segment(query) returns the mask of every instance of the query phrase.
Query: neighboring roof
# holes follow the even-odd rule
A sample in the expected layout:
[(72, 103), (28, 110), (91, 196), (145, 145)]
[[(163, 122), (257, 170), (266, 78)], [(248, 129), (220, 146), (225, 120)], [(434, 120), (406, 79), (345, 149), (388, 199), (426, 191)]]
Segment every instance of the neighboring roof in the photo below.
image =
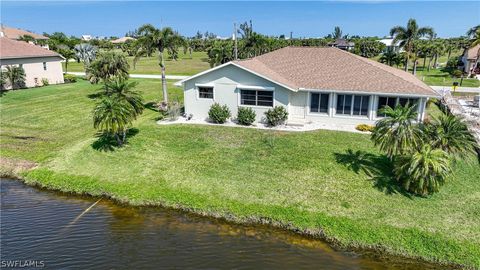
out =
[(20, 29), (8, 27), (3, 25), (1, 25), (1, 29), (0, 30), (3, 34), (3, 36), (8, 38), (18, 40), (21, 36), (26, 35), (32, 36), (33, 38), (38, 40), (41, 39), (48, 39), (48, 37)]
[(337, 39), (333, 42), (328, 43), (329, 46), (342, 47), (353, 47), (354, 45), (354, 43), (353, 42), (349, 42), (345, 39)]
[(295, 89), (308, 89), (362, 92), (402, 94), (414, 94), (430, 96), (438, 95), (428, 86), (413, 75), (403, 71), (357, 55), (332, 47), (287, 47), (247, 60), (234, 61), (235, 63), (247, 69)]
[(378, 40), (378, 41), (386, 45), (387, 47), (390, 46), (398, 46), (399, 42), (398, 42), (394, 45), (393, 44), (393, 39), (391, 38), (386, 38), (388, 39), (384, 39)]
[(115, 44), (121, 43), (124, 43), (129, 40), (135, 40), (135, 38), (129, 37), (123, 37), (110, 41)]
[(467, 56), (467, 59), (470, 60), (475, 60), (479, 57), (480, 53), (479, 52), (480, 48), (480, 44), (477, 45), (471, 48), (465, 50), (464, 55), (465, 56)]
[(39, 46), (27, 43), (27, 42), (13, 40), (5, 37), (0, 37), (0, 59), (13, 59), (20, 58), (43, 57), (56, 57), (63, 58), (62, 56), (55, 52), (42, 48)]

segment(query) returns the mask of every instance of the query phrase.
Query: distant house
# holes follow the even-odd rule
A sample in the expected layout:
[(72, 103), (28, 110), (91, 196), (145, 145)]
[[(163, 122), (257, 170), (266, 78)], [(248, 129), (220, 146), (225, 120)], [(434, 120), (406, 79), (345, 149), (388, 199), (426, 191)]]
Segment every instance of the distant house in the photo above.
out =
[(64, 83), (62, 66), (61, 61), (65, 59), (62, 56), (55, 52), (47, 50), (35, 45), (24, 42), (12, 40), (5, 37), (0, 37), (0, 67), (3, 71), (8, 66), (21, 66), (25, 70), (26, 76), (26, 86), (29, 87), (42, 86), (42, 79), (47, 79), (50, 84)]
[(480, 44), (471, 48), (465, 49), (463, 54), (461, 58), (461, 62), (463, 63), (463, 67), (461, 67), (465, 73), (472, 74), (480, 74), (480, 67), (479, 60), (478, 60), (480, 56)]
[(355, 44), (354, 42), (350, 42), (345, 39), (337, 39), (333, 42), (331, 42), (327, 44), (329, 47), (334, 47), (339, 48), (339, 49), (348, 51), (354, 48)]
[(399, 46), (399, 42), (398, 42), (394, 44), (393, 42), (393, 38), (384, 38), (386, 39), (377, 40), (382, 43), (386, 46), (384, 52), (388, 51), (389, 50), (393, 50), (395, 52), (401, 52), (402, 50), (403, 49)]
[[(0, 37), (4, 37), (15, 40), (20, 40), (22, 36), (30, 36), (37, 41), (44, 41), (48, 40), (48, 37), (24, 30), (5, 26), (2, 24), (0, 28)], [(33, 44), (37, 44), (43, 48), (48, 49), (49, 49), (49, 45), (44, 42), (29, 42)]]
[(427, 99), (439, 96), (428, 86), (413, 75), (392, 67), (356, 55), (336, 48), (304, 47), (287, 47), (259, 56), (245, 60), (232, 61), (192, 76), (177, 83), (183, 87), (185, 112), (197, 119), (207, 119), (210, 106), (215, 103), (226, 104), (235, 117), (239, 107), (251, 107), (256, 113), (258, 122), (264, 122), (264, 114), (267, 110), (276, 106), (284, 106), (289, 113), (288, 122), (297, 124), (315, 122), (320, 123), (349, 124), (372, 123), (383, 116), (379, 110), (387, 105), (393, 107), (397, 104), (408, 104), (415, 105), (418, 111), (418, 121), (423, 120)]
[(122, 37), (111, 41), (111, 43), (116, 44), (122, 44), (128, 41), (129, 40), (136, 40), (135, 38), (129, 37)]
[(91, 35), (82, 35), (81, 38), (81, 40), (85, 41), (89, 41), (93, 39)]

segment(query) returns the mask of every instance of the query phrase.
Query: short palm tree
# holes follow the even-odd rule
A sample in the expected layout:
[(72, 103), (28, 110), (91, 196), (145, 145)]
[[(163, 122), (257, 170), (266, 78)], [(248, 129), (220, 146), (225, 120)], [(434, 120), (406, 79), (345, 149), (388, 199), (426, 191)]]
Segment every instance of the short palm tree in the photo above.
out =
[(407, 54), (405, 65), (405, 71), (408, 71), (408, 63), (411, 52), (412, 53), (414, 46), (414, 41), (419, 39), (420, 37), (427, 36), (433, 36), (435, 31), (430, 27), (419, 27), (415, 19), (409, 19), (408, 24), (407, 22), (407, 27), (399, 26), (395, 26), (390, 30), (390, 34), (393, 38), (392, 44), (396, 44), (399, 43), (400, 47), (404, 48)]
[(439, 187), (443, 185), (447, 176), (451, 170), (449, 157), (447, 153), (441, 149), (435, 149), (430, 144), (426, 143), (417, 150), (407, 155), (399, 156), (395, 161), (394, 172), (398, 180), (402, 182), (405, 189), (416, 194), (424, 196), (438, 191)]
[(105, 83), (105, 95), (115, 97), (121, 100), (124, 100), (130, 104), (135, 114), (135, 118), (143, 112), (144, 107), (143, 103), (143, 99), (140, 92), (136, 91), (135, 88), (138, 84), (137, 82), (130, 82), (118, 77)]
[(164, 58), (164, 54), (165, 50), (176, 51), (179, 45), (183, 43), (181, 36), (171, 28), (167, 27), (160, 29), (156, 28), (150, 24), (145, 24), (140, 27), (137, 31), (138, 35), (137, 41), (138, 47), (138, 51), (134, 59), (135, 64), (140, 57), (153, 48), (157, 48), (159, 55), (159, 64), (161, 69), (162, 81), (163, 101), (168, 104), (168, 97), (166, 77), (166, 70)]
[(416, 106), (409, 106), (410, 105), (404, 106), (398, 105), (394, 108), (387, 106), (380, 112), (386, 115), (386, 117), (378, 121), (372, 133), (371, 138), (375, 145), (375, 146), (379, 146), (382, 151), (386, 152), (387, 156), (391, 159), (395, 156), (405, 154), (418, 146), (421, 138), (418, 126), (415, 122), (417, 118)]
[(25, 80), (26, 82), (26, 75), (24, 70), (22, 67), (12, 66), (6, 66), (6, 69), (1, 71), (2, 75), (1, 74), (2, 79), (6, 85), (6, 86), (10, 86), (13, 90), (26, 87)]
[(212, 67), (220, 65), (232, 60), (233, 60), (234, 56), (233, 49), (233, 44), (229, 41), (215, 41), (211, 48), (209, 48), (207, 52), (209, 57), (210, 66)]
[(68, 46), (64, 44), (60, 44), (56, 46), (56, 51), (60, 54), (65, 58), (65, 73), (69, 72), (68, 71), (68, 66), (69, 60), (75, 57), (75, 52), (68, 47)]
[(476, 147), (478, 146), (474, 137), (468, 129), (467, 124), (460, 118), (451, 114), (443, 114), (435, 118), (429, 123), (424, 126), (425, 141), (433, 147), (441, 149), (453, 157), (464, 158), (470, 154), (475, 152)]
[(74, 46), (75, 55), (78, 61), (82, 61), (83, 62), (85, 67), (87, 67), (96, 57), (97, 49), (93, 46), (91, 44), (85, 43), (81, 43), (83, 44), (78, 44)]
[(129, 74), (129, 70), (130, 66), (124, 54), (118, 52), (112, 51), (106, 51), (98, 54), (96, 59), (88, 66), (86, 70), (87, 78), (91, 83), (97, 83), (101, 81), (107, 82), (109, 80), (113, 78), (118, 78), (124, 80), (128, 78)]
[(135, 113), (131, 105), (126, 101), (113, 96), (104, 97), (95, 107), (93, 113), (94, 128), (108, 135), (113, 135), (120, 147), (125, 142), (126, 134), (128, 128), (132, 123), (135, 118)]

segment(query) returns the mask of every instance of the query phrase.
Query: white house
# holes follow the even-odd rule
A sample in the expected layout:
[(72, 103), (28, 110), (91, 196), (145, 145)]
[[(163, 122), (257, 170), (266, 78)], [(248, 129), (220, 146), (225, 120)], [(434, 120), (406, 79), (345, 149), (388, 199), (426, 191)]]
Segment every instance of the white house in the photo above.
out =
[(215, 103), (226, 104), (235, 117), (239, 107), (251, 107), (256, 111), (257, 121), (263, 121), (265, 111), (276, 106), (284, 106), (289, 112), (288, 123), (297, 125), (302, 123), (317, 122), (345, 124), (357, 124), (364, 123), (371, 124), (380, 117), (379, 109), (386, 105), (393, 106), (397, 104), (416, 104), (419, 115), (418, 120), (423, 121), (426, 103), (429, 98), (439, 96), (432, 89), (414, 76), (403, 71), (350, 53), (336, 48), (302, 47), (287, 47), (250, 59), (229, 62), (180, 81), (176, 85), (183, 85), (185, 112), (198, 119), (207, 119), (210, 106)]
[(392, 50), (395, 52), (401, 52), (404, 50), (399, 46), (399, 42), (398, 42), (394, 44), (393, 42), (393, 38), (387, 38), (379, 40), (378, 40), (379, 42), (384, 44), (386, 46), (384, 52), (389, 51), (387, 50)]
[(3, 71), (8, 66), (22, 66), (26, 75), (26, 87), (42, 86), (42, 79), (47, 79), (50, 84), (64, 83), (62, 66), (61, 61), (65, 59), (57, 53), (22, 41), (17, 41), (4, 37), (0, 37), (0, 67)]

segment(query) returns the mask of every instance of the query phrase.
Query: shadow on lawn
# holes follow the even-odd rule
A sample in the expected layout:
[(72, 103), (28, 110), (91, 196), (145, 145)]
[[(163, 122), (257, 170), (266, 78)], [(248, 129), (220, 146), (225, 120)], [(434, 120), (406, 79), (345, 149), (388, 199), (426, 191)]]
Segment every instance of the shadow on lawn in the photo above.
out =
[(393, 174), (393, 167), (391, 161), (386, 156), (380, 155), (376, 155), (359, 150), (355, 152), (349, 148), (345, 153), (334, 153), (336, 161), (358, 174), (363, 172), (373, 180), (374, 187), (387, 194), (396, 194), (398, 193), (408, 197), (412, 197), (409, 193), (405, 191), (395, 178)]
[[(106, 151), (104, 152), (113, 151), (119, 147), (116, 140), (113, 135), (108, 134), (104, 134), (102, 133), (97, 135), (97, 140), (91, 144), (92, 148), (98, 151)], [(139, 133), (139, 130), (135, 128), (130, 128), (132, 129), (129, 129), (126, 135), (126, 139), (124, 145), (128, 143), (128, 139), (134, 136)]]

